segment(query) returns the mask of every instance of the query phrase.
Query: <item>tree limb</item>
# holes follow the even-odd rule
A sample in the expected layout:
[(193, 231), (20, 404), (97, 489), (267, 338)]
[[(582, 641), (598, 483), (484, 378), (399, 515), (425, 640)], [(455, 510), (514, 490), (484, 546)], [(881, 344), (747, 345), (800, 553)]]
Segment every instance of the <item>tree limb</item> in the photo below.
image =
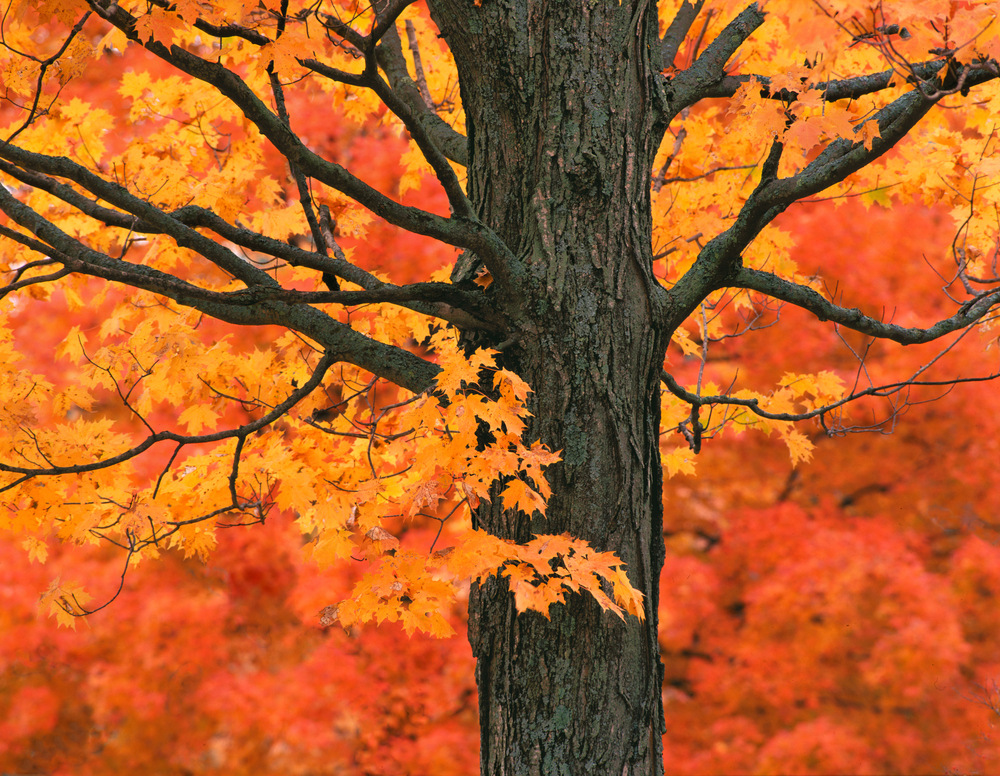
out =
[[(891, 69), (883, 72), (843, 79), (834, 79), (809, 85), (807, 88), (822, 91), (824, 101), (833, 102), (844, 99), (853, 99), (889, 88), (905, 81), (906, 76)], [(772, 92), (769, 88), (771, 77), (759, 75), (727, 76), (707, 87), (699, 97), (703, 99), (732, 97), (742, 84), (756, 78), (763, 86), (760, 91), (760, 95), (765, 98), (783, 101), (794, 101), (798, 96), (798, 92), (785, 89)], [(934, 60), (912, 65), (913, 74), (925, 81), (934, 77), (946, 63), (944, 60)]]
[(419, 118), (432, 141), (445, 157), (463, 166), (468, 166), (468, 142), (466, 137), (452, 128), (431, 109), (426, 104), (418, 86), (409, 75), (398, 32), (394, 28), (387, 31), (376, 50), (377, 62), (384, 72), (393, 91), (409, 108), (413, 115)]
[(383, 195), (342, 167), (315, 154), (259, 99), (239, 76), (221, 65), (201, 58), (175, 45), (168, 48), (155, 40), (141, 41), (133, 30), (137, 19), (116, 4), (107, 10), (91, 0), (91, 8), (124, 33), (130, 39), (181, 71), (214, 87), (237, 106), (243, 113), (286, 158), (298, 165), (305, 174), (347, 195), (389, 223), (415, 233), (431, 237), (450, 245), (471, 250), (482, 258), (496, 280), (512, 282), (515, 274), (520, 274), (515, 257), (499, 238), (480, 222), (459, 218), (446, 218), (412, 207), (404, 206)]
[(696, 17), (703, 7), (705, 0), (697, 0), (693, 4), (688, 0), (684, 0), (661, 40), (662, 50), (662, 67), (666, 68), (674, 66), (674, 61)]
[(834, 304), (812, 289), (780, 278), (771, 273), (742, 267), (732, 280), (732, 287), (743, 288), (759, 292), (771, 297), (796, 305), (814, 314), (820, 321), (831, 321), (852, 330), (881, 339), (886, 339), (905, 345), (926, 343), (978, 322), (1000, 303), (1000, 289), (987, 292), (961, 307), (956, 314), (925, 329), (904, 327), (883, 322), (865, 315), (857, 309), (849, 309)]
[[(52, 248), (44, 253), (73, 271), (98, 277), (162, 295), (224, 321), (238, 325), (279, 325), (299, 332), (319, 343), (340, 360), (351, 363), (414, 392), (426, 391), (440, 371), (439, 367), (401, 348), (378, 342), (358, 333), (319, 310), (303, 305), (290, 305), (282, 301), (257, 300), (243, 296), (206, 290), (150, 267), (112, 258), (91, 249), (68, 235), (12, 196), (4, 187), (0, 186), (0, 210)], [(281, 290), (269, 275), (253, 268), (268, 278), (269, 283), (251, 286), (247, 289), (269, 287)]]
[(728, 24), (719, 35), (691, 65), (667, 82), (669, 109), (669, 118), (703, 98), (708, 88), (723, 79), (725, 66), (736, 51), (765, 20), (765, 15), (756, 2), (750, 5)]
[(368, 46), (367, 53), (374, 54), (374, 48), (383, 37), (391, 30), (396, 30), (395, 23), (399, 16), (409, 5), (413, 4), (417, 0), (387, 0), (385, 8), (376, 11), (376, 22), (366, 40)]

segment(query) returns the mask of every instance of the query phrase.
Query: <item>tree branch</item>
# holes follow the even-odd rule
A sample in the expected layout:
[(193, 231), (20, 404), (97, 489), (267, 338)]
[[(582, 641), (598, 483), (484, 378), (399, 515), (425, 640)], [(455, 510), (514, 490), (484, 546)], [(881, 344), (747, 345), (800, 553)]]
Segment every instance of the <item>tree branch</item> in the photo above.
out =
[[(855, 99), (906, 82), (906, 76), (891, 69), (878, 73), (843, 79), (835, 79), (808, 85), (808, 88), (823, 92), (823, 99), (829, 103), (844, 99)], [(741, 85), (755, 78), (764, 85), (759, 92), (761, 97), (783, 101), (794, 101), (798, 96), (798, 92), (785, 89), (772, 92), (769, 88), (771, 77), (756, 75), (740, 75), (736, 76), (726, 76), (706, 89), (700, 97), (705, 99), (732, 97)], [(930, 81), (947, 63), (943, 60), (933, 60), (927, 62), (919, 63), (912, 66), (912, 73), (923, 81)]]
[[(316, 341), (340, 360), (347, 361), (416, 393), (427, 389), (440, 371), (439, 367), (401, 348), (378, 342), (356, 332), (317, 309), (303, 305), (290, 305), (281, 301), (262, 299), (239, 292), (227, 294), (200, 288), (154, 268), (108, 257), (91, 249), (68, 235), (12, 196), (4, 187), (0, 186), (0, 210), (52, 248), (44, 253), (73, 271), (128, 285), (168, 297), (180, 304), (198, 309), (208, 315), (236, 325), (279, 325), (299, 332)], [(269, 287), (281, 292), (277, 282), (255, 268), (268, 279), (268, 283), (248, 287), (247, 291)], [(197, 236), (218, 247), (213, 241)]]
[[(237, 304), (255, 304), (261, 301), (280, 301), (292, 304), (312, 304), (333, 303), (349, 306), (384, 303), (390, 303), (409, 307), (415, 302), (424, 302), (427, 310), (437, 311), (425, 313), (470, 328), (502, 331), (501, 327), (492, 314), (486, 310), (482, 300), (472, 299), (474, 295), (449, 283), (429, 282), (398, 286), (382, 283), (372, 288), (359, 291), (326, 291), (308, 292), (291, 289), (255, 289), (251, 291), (218, 292), (219, 300)], [(467, 312), (471, 309), (482, 313), (482, 317), (477, 317), (475, 312)]]
[(387, 7), (377, 12), (377, 19), (366, 41), (369, 47), (368, 53), (374, 53), (374, 48), (382, 38), (391, 31), (396, 31), (395, 23), (399, 16), (409, 5), (413, 4), (417, 0), (387, 0)]
[(434, 101), (429, 90), (424, 69), (418, 40), (415, 27), (412, 21), (408, 19), (405, 22), (408, 44), (414, 64), (415, 78), (415, 82), (425, 105), (432, 110), (434, 109)]
[(978, 322), (1000, 303), (1000, 289), (987, 292), (961, 307), (956, 314), (925, 329), (904, 327), (886, 323), (862, 314), (860, 310), (841, 307), (829, 301), (812, 289), (783, 279), (769, 273), (742, 267), (733, 278), (732, 286), (760, 292), (772, 297), (798, 306), (813, 313), (820, 321), (831, 321), (852, 330), (877, 338), (890, 340), (905, 345), (926, 343)]
[(124, 33), (130, 39), (181, 71), (214, 87), (237, 106), (243, 113), (286, 158), (298, 165), (305, 174), (347, 195), (389, 223), (415, 233), (431, 237), (453, 246), (471, 250), (483, 259), (495, 279), (508, 282), (514, 288), (514, 277), (523, 273), (512, 253), (496, 235), (481, 223), (460, 218), (444, 218), (419, 209), (402, 205), (383, 195), (339, 165), (326, 160), (309, 150), (301, 141), (250, 89), (239, 76), (221, 65), (201, 58), (175, 45), (169, 48), (152, 39), (144, 43), (134, 32), (135, 18), (116, 4), (107, 10), (91, 0), (92, 9)]
[(468, 145), (466, 137), (452, 128), (433, 110), (426, 104), (418, 86), (409, 75), (398, 32), (394, 28), (387, 31), (376, 50), (377, 62), (384, 72), (392, 89), (399, 99), (407, 105), (412, 113), (419, 118), (432, 141), (445, 157), (463, 166), (468, 165)]
[(709, 88), (723, 79), (725, 66), (736, 51), (765, 20), (765, 15), (756, 2), (750, 5), (728, 24), (719, 35), (691, 65), (668, 82), (668, 98), (670, 106), (670, 119), (684, 108), (702, 99)]
[(661, 40), (662, 50), (662, 67), (666, 68), (674, 66), (674, 61), (696, 17), (703, 7), (705, 0), (698, 0), (694, 3), (684, 0)]

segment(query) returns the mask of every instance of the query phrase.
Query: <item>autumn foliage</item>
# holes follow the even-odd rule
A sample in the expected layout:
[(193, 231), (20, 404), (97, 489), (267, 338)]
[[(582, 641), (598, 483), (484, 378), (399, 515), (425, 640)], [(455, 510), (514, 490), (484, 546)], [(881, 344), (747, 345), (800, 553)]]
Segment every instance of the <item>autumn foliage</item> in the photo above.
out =
[[(8, 217), (0, 237), (6, 282), (27, 281), (0, 302), (0, 461), (8, 466), (0, 483), (0, 771), (62, 774), (189, 773), (473, 774), (479, 764), (474, 663), (464, 635), (469, 586), (494, 574), (507, 578), (522, 616), (545, 617), (568, 596), (584, 593), (617, 618), (643, 617), (643, 601), (620, 558), (567, 534), (539, 534), (524, 545), (498, 539), (472, 523), (477, 504), (494, 499), (525, 514), (544, 513), (550, 490), (544, 474), (564, 453), (524, 439), (531, 388), (487, 347), (467, 352), (441, 308), (364, 299), (388, 283), (445, 282), (457, 253), (436, 241), (388, 225), (336, 188), (313, 181), (310, 193), (338, 250), (339, 291), (354, 292), (329, 312), (347, 331), (404, 349), (439, 366), (433, 391), (409, 391), (354, 363), (339, 362), (306, 331), (226, 322), (151, 289), (129, 288), (110, 275), (69, 274), (41, 282), (52, 265), (25, 266), (30, 229)], [(892, 348), (749, 291), (711, 296), (675, 333), (665, 366), (676, 384), (662, 398), (666, 564), (659, 586), (668, 772), (682, 774), (972, 773), (1000, 769), (996, 735), (1000, 580), (995, 467), (1000, 455), (994, 382), (946, 383), (997, 373), (995, 333), (986, 325), (951, 343)], [(308, 27), (306, 4), (282, 4), (282, 33), (269, 42), (198, 32), (192, 21), (273, 29), (276, 9), (218, 3), (136, 4), (135, 41), (93, 15), (70, 37), (87, 4), (15, 2), (5, 23), (3, 134), (32, 153), (70, 159), (165, 213), (195, 206), (268, 239), (255, 250), (197, 224), (184, 246), (153, 231), (110, 229), (42, 180), (20, 180), (0, 164), (7, 199), (25, 201), (80, 244), (186, 280), (216, 295), (241, 293), (238, 266), (273, 276), (293, 292), (324, 292), (323, 267), (295, 261), (316, 245), (293, 170), (238, 109), (136, 44), (177, 42), (226, 64), (262, 95), (276, 77), (285, 83), (284, 108), (305, 148), (362, 173), (372, 189), (444, 218), (450, 201), (415, 143), (372, 91), (304, 74), (304, 58), (351, 71), (357, 53)], [(888, 321), (885, 299), (906, 299), (906, 326), (928, 326), (954, 312), (942, 287), (958, 259), (967, 276), (996, 274), (996, 192), (981, 182), (998, 174), (992, 123), (1000, 93), (992, 86), (970, 108), (932, 113), (920, 137), (817, 200), (793, 206), (746, 250), (745, 266), (793, 280), (842, 305)], [(844, 19), (872, 26), (859, 6), (768, 3), (775, 18), (734, 71), (783, 73), (685, 111), (657, 156), (654, 251), (658, 279), (675, 284), (759, 180), (761, 152), (778, 132), (789, 153), (811, 160), (824, 142), (855, 136), (866, 149), (880, 136), (864, 101), (825, 102), (816, 83), (839, 70), (868, 72), (885, 67), (864, 36), (843, 47)], [(899, 3), (893, 18), (914, 32), (894, 43), (902, 61), (919, 61), (942, 32), (994, 58), (998, 39), (985, 3)], [(399, 15), (409, 68), (421, 53), (424, 83), (440, 117), (460, 131), (464, 121), (452, 66), (422, 3)], [(680, 70), (740, 4), (721, 3), (676, 59)], [(358, 30), (372, 26), (371, 9), (342, 2), (335, 9)], [(739, 400), (693, 412), (684, 391)], [(783, 418), (836, 404), (854, 393), (859, 397), (839, 410), (795, 423)], [(215, 264), (196, 260), (200, 239), (229, 252)], [(762, 90), (800, 90), (787, 104), (763, 97)], [(867, 391), (913, 378), (942, 384)], [(37, 95), (44, 113), (27, 123), (25, 110)], [(335, 29), (334, 5), (315, 18)], [(17, 469), (61, 469), (43, 478)]]
[[(993, 388), (968, 386), (910, 410), (895, 434), (817, 439), (818, 461), (791, 469), (786, 454), (769, 438), (750, 434), (707, 446), (696, 477), (679, 475), (666, 485), (670, 553), (661, 585), (661, 648), (666, 667), (667, 755), (675, 773), (717, 774), (989, 772), (999, 760), (994, 714), (979, 702), (999, 674), (995, 605), (1000, 592), (1000, 549), (988, 524), (997, 507), (990, 485), (998, 438), (988, 406)], [(459, 634), (442, 639), (405, 635), (400, 625), (317, 629), (319, 609), (350, 594), (366, 564), (319, 569), (302, 556), (300, 533), (280, 512), (261, 526), (226, 529), (207, 564), (172, 553), (130, 571), (121, 597), (75, 630), (55, 629), (36, 603), (55, 575), (84, 580), (97, 592), (113, 591), (122, 570), (120, 552), (101, 546), (87, 551), (54, 543), (47, 564), (32, 563), (13, 537), (1, 545), (7, 578), (3, 593), (3, 768), (12, 771), (94, 774), (139, 771), (472, 774), (478, 770), (475, 688), (460, 599), (446, 619)], [(932, 211), (846, 204), (856, 227), (832, 240), (817, 229), (816, 207), (791, 214), (785, 224), (813, 248), (796, 256), (848, 271), (873, 254), (923, 245), (928, 254), (948, 246), (948, 221)], [(803, 319), (808, 336), (789, 337), (789, 327), (760, 333), (775, 340), (758, 352), (757, 368), (781, 373), (785, 358), (828, 365), (843, 345)], [(955, 355), (954, 370), (973, 369), (983, 356), (977, 341)], [(417, 546), (432, 541), (436, 525), (411, 522), (404, 536)], [(906, 368), (906, 350), (877, 359), (880, 370)], [(917, 283), (906, 291), (930, 295), (934, 287)]]

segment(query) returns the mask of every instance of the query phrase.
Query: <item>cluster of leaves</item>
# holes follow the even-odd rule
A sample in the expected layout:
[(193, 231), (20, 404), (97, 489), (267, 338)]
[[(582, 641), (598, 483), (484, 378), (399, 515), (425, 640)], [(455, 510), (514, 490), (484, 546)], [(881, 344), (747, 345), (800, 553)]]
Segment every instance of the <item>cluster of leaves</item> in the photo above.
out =
[[(1000, 92), (994, 83), (986, 84), (975, 104), (965, 105), (968, 89), (960, 83), (965, 65), (991, 60), (1000, 50), (1000, 27), (990, 4), (949, 3), (872, 3), (839, 0), (828, 3), (766, 3), (767, 20), (739, 50), (739, 60), (728, 65), (718, 96), (733, 95), (729, 100), (704, 100), (684, 110), (672, 124), (656, 159), (653, 187), (654, 245), (657, 273), (666, 286), (677, 282), (693, 265), (722, 222), (736, 218), (762, 182), (768, 154), (781, 144), (774, 175), (787, 179), (849, 140), (870, 148), (880, 133), (876, 120), (891, 101), (912, 90), (914, 83), (927, 78), (935, 87), (919, 87), (948, 109), (930, 112), (909, 130), (909, 141), (825, 190), (821, 198), (837, 208), (854, 197), (868, 205), (913, 200), (950, 211), (955, 233), (951, 262), (934, 265), (947, 294), (915, 301), (941, 314), (964, 293), (976, 300), (996, 277), (996, 213), (998, 205), (995, 119)], [(726, 426), (781, 432), (794, 464), (810, 458), (813, 445), (786, 422), (793, 416), (821, 417), (832, 434), (853, 427), (841, 410), (847, 400), (879, 391), (869, 376), (825, 370), (762, 381), (752, 360), (722, 381), (707, 381), (701, 371), (685, 387), (674, 380), (663, 405), (664, 427), (682, 432), (687, 443), (665, 452), (669, 473), (692, 473), (694, 461), (684, 448), (700, 449), (701, 438), (718, 434)], [(707, 357), (709, 346), (725, 349), (725, 340), (776, 324), (783, 309), (751, 282), (741, 290), (725, 289), (710, 296), (672, 338), (683, 355)], [(814, 290), (825, 299), (842, 305), (842, 288), (822, 263), (811, 272), (802, 272), (792, 254), (797, 238), (779, 223), (758, 234), (742, 254), (743, 266)], [(665, 71), (671, 80), (689, 65), (744, 6), (738, 1), (712, 5)], [(691, 404), (717, 411), (708, 421), (691, 411)], [(682, 4), (663, 4), (661, 18), (669, 20)], [(900, 325), (935, 321), (918, 313)], [(886, 320), (876, 307), (874, 318)]]
[[(260, 521), (272, 506), (296, 514), (312, 559), (324, 567), (359, 553), (377, 564), (339, 609), (342, 623), (400, 618), (408, 633), (420, 628), (444, 636), (451, 632), (442, 614), (455, 597), (455, 586), (433, 570), (445, 553), (397, 551), (400, 541), (382, 526), (387, 519), (426, 516), (468, 522), (468, 507), (488, 498), (499, 471), (512, 473), (497, 493), (506, 508), (544, 514), (549, 487), (542, 470), (559, 458), (536, 442), (528, 448), (522, 441), (528, 386), (513, 373), (494, 367), (492, 354), (483, 350), (465, 358), (449, 331), (439, 330), (422, 337), (435, 352), (442, 367), (434, 394), (403, 398), (356, 371), (342, 370), (339, 385), (356, 387), (355, 395), (324, 408), (328, 395), (318, 391), (297, 405), (298, 415), (246, 439), (241, 437), (214, 445), (200, 455), (177, 456), (185, 446), (215, 441), (199, 432), (237, 408), (252, 412), (282, 405), (284, 386), (309, 382), (311, 358), (293, 336), (281, 339), (269, 350), (235, 354), (222, 342), (200, 349), (191, 329), (180, 337), (176, 320), (171, 333), (162, 325), (170, 310), (154, 307), (135, 322), (126, 346), (107, 346), (87, 355), (81, 333), (75, 327), (63, 347), (83, 369), (75, 384), (59, 392), (44, 377), (19, 370), (8, 338), (10, 388), (24, 397), (9, 423), (11, 446), (29, 460), (34, 455), (56, 467), (89, 454), (109, 458), (131, 449), (131, 439), (113, 432), (111, 422), (90, 420), (96, 393), (117, 394), (157, 442), (155, 409), (180, 406), (198, 397), (213, 403), (189, 405), (178, 417), (192, 436), (169, 439), (177, 445), (161, 475), (144, 489), (105, 469), (47, 481), (25, 479), (9, 502), (7, 528), (29, 535), (22, 541), (34, 559), (45, 561), (48, 518), (58, 512), (61, 539), (81, 543), (108, 540), (129, 548), (132, 563), (171, 548), (205, 559), (216, 544), (218, 525), (199, 520), (175, 520), (174, 513), (241, 514)], [(464, 532), (446, 566), (460, 577), (478, 579), (501, 567), (514, 581), (519, 606), (544, 612), (569, 589), (590, 591), (606, 609), (641, 613), (640, 601), (613, 554), (595, 552), (568, 537), (543, 537), (521, 548), (480, 532)], [(90, 599), (77, 583), (55, 581), (42, 601), (64, 624), (71, 624)], [(72, 421), (29, 430), (25, 418), (56, 417), (71, 407), (80, 408)], [(172, 356), (144, 367), (131, 352), (140, 343)], [(235, 484), (239, 466), (252, 469), (259, 485), (241, 488)], [(491, 371), (493, 400), (474, 388)], [(400, 322), (375, 315), (367, 322), (373, 327)], [(201, 380), (201, 398), (180, 388)], [(605, 595), (595, 574), (611, 583), (614, 599)], [(213, 387), (224, 381), (241, 389), (232, 393)], [(127, 305), (121, 304), (113, 317), (116, 328)], [(420, 331), (412, 320), (404, 332)]]
[[(482, 532), (467, 532), (468, 508), (491, 496), (491, 484), (506, 507), (543, 515), (549, 488), (542, 472), (558, 455), (522, 440), (528, 387), (512, 373), (494, 369), (488, 351), (465, 357), (452, 335), (421, 313), (384, 304), (344, 309), (338, 318), (354, 332), (430, 357), (441, 366), (433, 392), (415, 396), (348, 364), (334, 370), (318, 344), (291, 331), (253, 346), (198, 312), (141, 289), (120, 297), (108, 286), (71, 273), (57, 286), (34, 282), (50, 262), (26, 263), (14, 240), (5, 235), (5, 268), (26, 283), (4, 308), (2, 392), (18, 399), (3, 406), (3, 446), (14, 452), (2, 485), (7, 503), (2, 526), (18, 534), (33, 560), (45, 561), (55, 520), (58, 539), (82, 544), (109, 541), (125, 550), (129, 566), (172, 549), (206, 559), (217, 543), (218, 524), (262, 522), (272, 509), (291, 512), (308, 540), (307, 554), (322, 566), (362, 554), (376, 566), (338, 611), (343, 622), (402, 619), (408, 631), (450, 632), (442, 614), (457, 593), (432, 547), (401, 549), (384, 521), (430, 514), (460, 543), (449, 572), (477, 579), (501, 567), (517, 580), (519, 605), (544, 611), (569, 590), (589, 590), (606, 609), (637, 612), (637, 599), (615, 558), (553, 536), (525, 549), (496, 543)], [(206, 100), (190, 78), (143, 54), (121, 30), (87, 17), (85, 4), (23, 2), (5, 19), (6, 136), (37, 153), (68, 157), (85, 169), (118, 179), (131, 195), (166, 212), (195, 209), (277, 241), (301, 240), (311, 229), (282, 159), (271, 157), (258, 128), (228, 99)], [(375, 22), (370, 8), (349, 3), (324, 8), (283, 6), (281, 27), (271, 40), (276, 9), (222, 4), (115, 6), (134, 15), (137, 42), (185, 46), (239, 73), (253, 93), (267, 94), (283, 80), (282, 98), (303, 141), (332, 155), (358, 153), (364, 137), (394, 126), (376, 95), (332, 79), (319, 81), (343, 125), (368, 128), (329, 134), (329, 122), (315, 119), (316, 78), (303, 85), (304, 60), (320, 56), (327, 68), (355, 68), (359, 52), (317, 31), (350, 22), (358, 29)], [(165, 236), (125, 234), (79, 214), (61, 189), (25, 186), (25, 201), (90, 249), (120, 255), (222, 294), (242, 288), (240, 264), (258, 262), (252, 250), (231, 256), (229, 277)], [(434, 37), (425, 9), (413, 5), (399, 16), (411, 35), (410, 66), (424, 52), (419, 81), (441, 116), (461, 130), (453, 67)], [(86, 318), (63, 330), (53, 353), (64, 364), (56, 380), (45, 362), (26, 365), (12, 331), (34, 331), (40, 310), (62, 300), (68, 313)], [(366, 239), (372, 215), (337, 190), (314, 180), (309, 196), (332, 212), (346, 259), (385, 238)], [(55, 579), (41, 603), (65, 625), (87, 611), (92, 598), (78, 580)], [(403, 167), (387, 183), (402, 196), (423, 184), (428, 164), (412, 144), (396, 155)], [(293, 289), (323, 288), (315, 269), (282, 262), (268, 265), (270, 275)], [(442, 256), (424, 250), (423, 276), (440, 281)], [(113, 60), (122, 74), (117, 84), (93, 69), (94, 60)], [(124, 119), (133, 131), (108, 133), (108, 127)], [(363, 282), (383, 284), (387, 276), (365, 272)], [(341, 278), (343, 292), (365, 289)], [(403, 250), (422, 250), (413, 237)], [(405, 275), (393, 264), (391, 281)], [(34, 477), (39, 467), (54, 476)]]

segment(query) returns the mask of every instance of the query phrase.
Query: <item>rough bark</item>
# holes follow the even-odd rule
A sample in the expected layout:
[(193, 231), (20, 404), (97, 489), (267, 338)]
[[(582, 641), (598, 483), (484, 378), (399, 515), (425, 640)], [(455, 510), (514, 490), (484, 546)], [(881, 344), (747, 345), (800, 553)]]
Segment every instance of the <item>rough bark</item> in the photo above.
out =
[(577, 595), (551, 609), (551, 621), (535, 613), (517, 614), (505, 584), (492, 582), (474, 591), (470, 607), (470, 639), (478, 662), (483, 774), (656, 774), (662, 772), (661, 675), (657, 642), (657, 584), (663, 560), (658, 384), (666, 339), (658, 324), (663, 295), (652, 274), (649, 179), (660, 128), (655, 125), (655, 6), (622, 4), (485, 2), (480, 6), (445, 0), (432, 3), (432, 12), (457, 61), (469, 136), (468, 192), (481, 219), (499, 235), (521, 263), (511, 282), (495, 281), (491, 292), (511, 323), (503, 360), (534, 387), (533, 422), (527, 436), (562, 452), (563, 462), (549, 470), (553, 492), (545, 519), (485, 506), (477, 516), (484, 527), (500, 537), (525, 542), (532, 534), (569, 532), (601, 550), (614, 550), (627, 564), (631, 582), (646, 595), (646, 622), (604, 614), (591, 598)]

